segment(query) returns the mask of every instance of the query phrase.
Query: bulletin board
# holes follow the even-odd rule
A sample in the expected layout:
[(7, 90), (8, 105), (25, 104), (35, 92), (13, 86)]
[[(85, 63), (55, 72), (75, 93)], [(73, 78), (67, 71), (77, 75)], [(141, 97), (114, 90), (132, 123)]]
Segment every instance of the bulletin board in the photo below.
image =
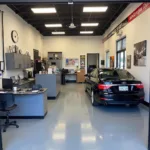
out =
[(66, 67), (73, 66), (75, 67), (79, 65), (79, 59), (77, 58), (66, 58), (66, 62), (64, 63), (66, 63)]

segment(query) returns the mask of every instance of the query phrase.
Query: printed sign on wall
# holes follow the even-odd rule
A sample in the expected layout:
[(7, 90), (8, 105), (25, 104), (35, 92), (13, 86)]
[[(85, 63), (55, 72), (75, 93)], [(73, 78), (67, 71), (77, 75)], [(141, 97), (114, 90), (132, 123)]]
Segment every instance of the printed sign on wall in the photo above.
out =
[(79, 65), (79, 61), (78, 58), (66, 58), (66, 66), (75, 66), (75, 67)]
[(131, 69), (131, 55), (127, 55), (127, 68), (130, 69)]
[(114, 68), (114, 56), (110, 56), (110, 68)]
[(80, 55), (80, 67), (81, 69), (85, 69), (85, 55)]

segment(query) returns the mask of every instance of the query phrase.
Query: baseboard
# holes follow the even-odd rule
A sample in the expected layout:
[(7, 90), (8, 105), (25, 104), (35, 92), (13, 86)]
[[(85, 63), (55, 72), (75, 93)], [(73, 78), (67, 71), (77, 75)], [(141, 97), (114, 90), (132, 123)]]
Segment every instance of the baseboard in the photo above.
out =
[(149, 107), (149, 103), (145, 101), (143, 101), (142, 104), (143, 104), (148, 107)]
[(48, 100), (54, 100), (58, 98), (60, 94), (60, 92), (59, 92), (56, 97), (47, 97)]
[[(11, 116), (8, 118), (13, 119), (44, 119), (47, 114), (47, 111), (44, 116)], [(6, 117), (5, 116), (1, 116), (0, 119), (6, 119)]]

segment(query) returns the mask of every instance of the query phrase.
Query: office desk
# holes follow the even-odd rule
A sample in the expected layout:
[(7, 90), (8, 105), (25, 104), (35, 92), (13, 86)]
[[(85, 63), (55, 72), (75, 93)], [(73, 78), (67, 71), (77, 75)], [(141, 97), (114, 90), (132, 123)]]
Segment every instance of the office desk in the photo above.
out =
[[(15, 104), (17, 104), (18, 107), (10, 113), (10, 118), (27, 119), (37, 118), (42, 119), (46, 116), (47, 112), (47, 89), (43, 89), (43, 91), (39, 91), (38, 93), (28, 92), (17, 92), (9, 91), (5, 93), (12, 93), (14, 94)], [(5, 116), (5, 114), (1, 113), (1, 116)], [(9, 102), (9, 99), (8, 100)]]
[(60, 93), (61, 87), (61, 74), (36, 74), (35, 80), (36, 78), (36, 84), (40, 84), (42, 87), (47, 88), (47, 95), (48, 99), (55, 99), (58, 95)]
[[(67, 73), (66, 75), (65, 73), (65, 78), (66, 82), (77, 82), (77, 73)], [(69, 80), (66, 79), (67, 75), (69, 77), (75, 77), (75, 80), (71, 80), (73, 79)]]

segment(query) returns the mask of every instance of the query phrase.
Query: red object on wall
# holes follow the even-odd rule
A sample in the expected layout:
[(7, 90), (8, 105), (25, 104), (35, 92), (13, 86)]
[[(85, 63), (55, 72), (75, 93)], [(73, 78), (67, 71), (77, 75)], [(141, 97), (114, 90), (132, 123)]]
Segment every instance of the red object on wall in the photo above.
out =
[(144, 3), (142, 4), (132, 13), (128, 16), (128, 22), (130, 22), (134, 20), (134, 19), (140, 15), (149, 8), (150, 8), (150, 3)]
[(109, 38), (115, 34), (117, 30), (119, 30), (125, 26), (136, 18), (148, 9), (150, 8), (150, 3), (143, 3), (134, 11), (125, 19), (113, 30), (103, 39), (103, 43), (109, 39)]

